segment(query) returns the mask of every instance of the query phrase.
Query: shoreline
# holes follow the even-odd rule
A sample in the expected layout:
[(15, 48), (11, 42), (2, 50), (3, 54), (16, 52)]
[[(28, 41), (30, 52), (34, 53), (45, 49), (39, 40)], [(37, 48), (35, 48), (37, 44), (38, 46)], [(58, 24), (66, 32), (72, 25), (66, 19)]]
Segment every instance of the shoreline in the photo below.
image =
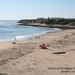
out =
[(44, 27), (54, 28), (67, 29), (75, 29), (75, 26), (70, 26), (69, 24), (65, 25), (53, 24), (46, 24), (34, 23), (28, 23), (24, 24), (19, 24), (17, 25), (27, 26), (31, 26)]
[[(53, 30), (49, 31), (42, 31), (45, 33), (40, 33), (36, 35), (34, 35), (30, 37), (29, 37), (24, 40), (24, 38), (20, 40), (21, 39), (18, 40), (16, 37), (16, 41), (22, 41), (30, 40), (30, 38), (43, 35), (49, 33), (60, 30), (62, 29), (56, 28), (55, 29), (53, 28), (55, 30), (51, 31)], [(7, 42), (15, 42), (15, 38), (12, 39), (14, 40), (9, 40), (1, 41), (0, 43)], [(19, 34), (19, 36), (20, 36), (20, 35)]]
[[(32, 75), (30, 74), (34, 75), (36, 74), (38, 75), (42, 74), (40, 75), (55, 75), (55, 74), (59, 75), (61, 74), (61, 70), (59, 69), (54, 70), (50, 70), (50, 68), (67, 67), (73, 68), (75, 63), (74, 58), (75, 60), (75, 30), (73, 29), (68, 29), (66, 30), (61, 30), (45, 34), (41, 35), (40, 38), (33, 37), (29, 40), (21, 41), (16, 41), (16, 44), (12, 44), (12, 42), (10, 42), (0, 43), (0, 72), (3, 73), (7, 74), (8, 75), (16, 75), (20, 74), (21, 75), (25, 74)], [(47, 49), (43, 50), (45, 49), (39, 49), (39, 45), (41, 44), (45, 44), (47, 48)], [(64, 75), (66, 74), (64, 73), (63, 73)]]

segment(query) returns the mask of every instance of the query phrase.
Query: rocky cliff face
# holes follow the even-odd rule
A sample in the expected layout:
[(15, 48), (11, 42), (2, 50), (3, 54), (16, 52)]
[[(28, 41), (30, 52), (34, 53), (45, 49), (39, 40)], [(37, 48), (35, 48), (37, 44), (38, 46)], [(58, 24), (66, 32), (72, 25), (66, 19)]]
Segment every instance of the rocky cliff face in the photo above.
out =
[(75, 26), (75, 22), (70, 22), (69, 25), (74, 26)]

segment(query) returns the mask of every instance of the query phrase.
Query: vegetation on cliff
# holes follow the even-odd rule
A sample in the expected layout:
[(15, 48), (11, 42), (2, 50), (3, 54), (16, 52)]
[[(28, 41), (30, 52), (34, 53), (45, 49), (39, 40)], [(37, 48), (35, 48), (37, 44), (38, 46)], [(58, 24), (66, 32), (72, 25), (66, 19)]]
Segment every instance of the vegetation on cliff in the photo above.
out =
[(75, 19), (72, 19), (68, 18), (70, 19), (66, 18), (68, 19), (64, 18), (51, 18), (47, 17), (49, 18), (44, 19), (46, 18), (40, 18), (34, 19), (22, 20), (18, 21), (18, 23), (26, 24), (31, 23), (35, 23), (46, 24), (50, 24), (48, 25), (53, 24), (59, 24), (64, 25), (68, 24), (73, 25), (71, 24), (75, 25)]

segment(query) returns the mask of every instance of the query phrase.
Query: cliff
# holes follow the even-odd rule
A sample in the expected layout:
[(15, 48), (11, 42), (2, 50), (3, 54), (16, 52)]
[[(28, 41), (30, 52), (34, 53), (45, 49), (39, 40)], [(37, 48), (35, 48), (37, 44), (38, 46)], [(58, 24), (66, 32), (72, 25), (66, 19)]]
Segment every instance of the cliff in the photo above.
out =
[(39, 19), (38, 21), (37, 19), (38, 23), (33, 22), (37, 20), (36, 19), (32, 19), (30, 20), (22, 20), (18, 21), (18, 25), (29, 26), (39, 26), (46, 27), (55, 28), (68, 29), (75, 29), (75, 25), (68, 24), (64, 25), (58, 24), (50, 24), (40, 23)]

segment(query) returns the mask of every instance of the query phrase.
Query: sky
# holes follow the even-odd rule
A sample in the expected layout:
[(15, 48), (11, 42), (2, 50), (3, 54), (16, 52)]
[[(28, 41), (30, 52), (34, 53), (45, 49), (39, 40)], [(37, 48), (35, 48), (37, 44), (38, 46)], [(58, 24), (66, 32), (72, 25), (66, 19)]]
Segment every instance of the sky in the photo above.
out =
[(46, 18), (51, 17), (49, 18), (54, 17), (69, 18), (75, 18), (75, 0), (0, 0), (0, 20), (14, 20), (29, 19), (35, 19), (41, 17)]

